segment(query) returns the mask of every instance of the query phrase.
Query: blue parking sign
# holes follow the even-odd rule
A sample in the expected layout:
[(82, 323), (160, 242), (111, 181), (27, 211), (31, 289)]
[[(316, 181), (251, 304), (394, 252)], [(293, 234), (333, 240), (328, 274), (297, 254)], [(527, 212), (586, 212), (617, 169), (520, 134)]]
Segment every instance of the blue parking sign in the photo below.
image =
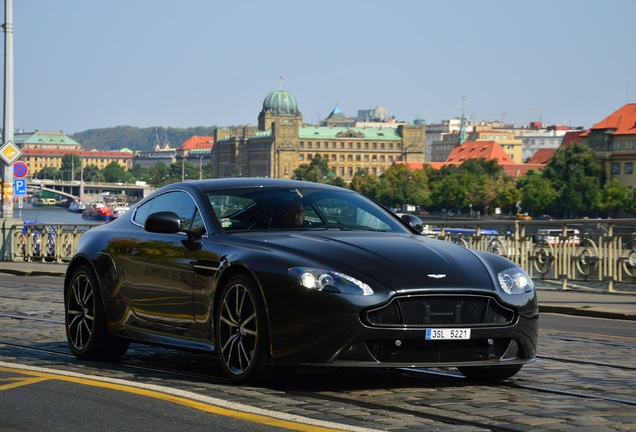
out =
[(14, 195), (17, 196), (26, 196), (27, 194), (27, 184), (26, 179), (22, 178), (16, 178), (18, 179), (14, 179)]

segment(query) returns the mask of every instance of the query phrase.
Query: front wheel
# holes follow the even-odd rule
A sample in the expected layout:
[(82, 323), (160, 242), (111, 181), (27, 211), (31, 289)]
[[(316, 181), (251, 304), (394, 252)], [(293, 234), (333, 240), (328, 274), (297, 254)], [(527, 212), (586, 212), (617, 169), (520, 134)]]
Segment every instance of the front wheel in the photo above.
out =
[(225, 286), (220, 297), (219, 306), (215, 319), (215, 325), (216, 345), (222, 369), (227, 376), (234, 381), (241, 382), (259, 383), (265, 381), (270, 370), (270, 361), (268, 337), (268, 329), (263, 301), (254, 281), (249, 277), (242, 275), (238, 275), (231, 278)]
[(472, 380), (485, 381), (503, 380), (511, 377), (518, 373), (522, 367), (521, 365), (515, 365), (513, 366), (496, 366), (474, 367), (459, 367), (457, 368), (463, 375)]
[(81, 267), (75, 271), (65, 292), (65, 326), (68, 345), (75, 356), (82, 360), (91, 360), (110, 361), (117, 360), (126, 353), (129, 345), (128, 341), (112, 337), (107, 330), (105, 315), (101, 300), (101, 295), (97, 279), (89, 267)]

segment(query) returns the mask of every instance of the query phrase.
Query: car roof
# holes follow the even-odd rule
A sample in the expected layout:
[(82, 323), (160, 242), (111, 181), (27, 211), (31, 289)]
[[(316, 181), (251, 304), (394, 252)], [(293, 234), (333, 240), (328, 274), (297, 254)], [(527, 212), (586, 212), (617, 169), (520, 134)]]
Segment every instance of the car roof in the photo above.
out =
[(196, 188), (201, 190), (208, 189), (242, 188), (249, 187), (268, 187), (301, 188), (311, 187), (317, 189), (350, 190), (336, 186), (306, 181), (285, 179), (261, 178), (242, 177), (238, 178), (224, 178), (200, 180), (173, 183), (163, 187), (159, 190)]

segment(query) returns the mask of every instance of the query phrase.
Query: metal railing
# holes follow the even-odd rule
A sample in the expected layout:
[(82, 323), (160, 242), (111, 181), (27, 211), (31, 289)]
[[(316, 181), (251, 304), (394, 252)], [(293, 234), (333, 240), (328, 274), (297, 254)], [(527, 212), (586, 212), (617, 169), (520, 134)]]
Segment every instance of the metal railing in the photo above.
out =
[(456, 243), (468, 248), (494, 253), (507, 257), (521, 266), (534, 280), (545, 280), (559, 283), (564, 290), (570, 281), (602, 283), (608, 291), (614, 291), (615, 283), (636, 284), (636, 219), (599, 219), (593, 220), (522, 221), (431, 221), (425, 228), (424, 235)]
[[(499, 254), (517, 263), (535, 280), (551, 281), (566, 290), (568, 283), (576, 281), (600, 284), (610, 292), (615, 290), (615, 284), (636, 284), (636, 219), (530, 221), (480, 220), (425, 221), (424, 235), (459, 244), (467, 248)], [(12, 239), (9, 256), (5, 251), (5, 260), (22, 261), (68, 262), (75, 252), (79, 238), (87, 230), (100, 224), (60, 224), (25, 223), (11, 225), (9, 235), (3, 237)]]
[(10, 237), (12, 240), (11, 255), (14, 261), (29, 261), (52, 262), (62, 263), (70, 261), (76, 249), (78, 240), (83, 233), (94, 226), (98, 226), (100, 224), (57, 224), (35, 223), (12, 224)]

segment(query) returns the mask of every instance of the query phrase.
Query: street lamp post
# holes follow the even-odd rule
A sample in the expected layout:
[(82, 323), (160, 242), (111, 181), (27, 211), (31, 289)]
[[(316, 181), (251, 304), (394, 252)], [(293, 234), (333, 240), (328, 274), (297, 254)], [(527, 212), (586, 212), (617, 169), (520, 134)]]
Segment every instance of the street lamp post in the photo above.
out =
[[(14, 141), (14, 114), (13, 110), (14, 106), (13, 75), (13, 23), (12, 0), (5, 0), (5, 22), (3, 26), (5, 34), (4, 88), (4, 101), (3, 144)], [(0, 185), (1, 193), (0, 199), (1, 203), (0, 212), (0, 217), (7, 218), (13, 218), (13, 209), (14, 205), (13, 200), (14, 195), (13, 184), (13, 168), (12, 164), (5, 163), (5, 160), (0, 160)]]

